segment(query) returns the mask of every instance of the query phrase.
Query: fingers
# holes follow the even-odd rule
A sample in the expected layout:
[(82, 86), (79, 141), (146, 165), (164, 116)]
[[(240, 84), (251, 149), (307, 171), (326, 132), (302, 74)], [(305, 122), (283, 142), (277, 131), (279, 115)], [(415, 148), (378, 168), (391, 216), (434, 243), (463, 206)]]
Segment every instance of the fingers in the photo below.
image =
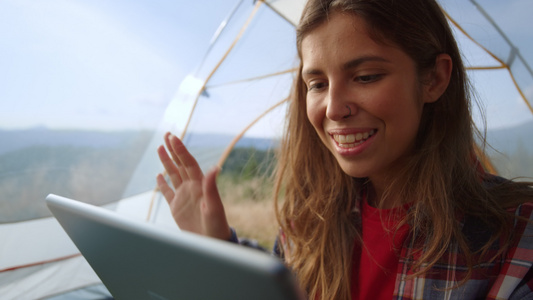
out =
[(219, 202), (220, 195), (219, 197), (218, 189), (216, 183), (216, 178), (219, 172), (220, 172), (220, 168), (219, 167), (215, 167), (207, 173), (206, 172), (205, 180), (203, 184), (203, 192), (206, 197), (208, 201), (208, 205), (212, 206), (213, 204), (218, 205), (219, 205), (220, 200)]
[(203, 178), (203, 174), (196, 160), (188, 151), (184, 145), (179, 138), (174, 135), (167, 133), (165, 136), (165, 141), (174, 160), (178, 165), (178, 169), (180, 173), (182, 180), (200, 180)]
[(167, 173), (168, 174), (173, 185), (176, 188), (181, 184), (182, 180), (179, 170), (177, 166), (172, 159), (168, 156), (167, 152), (164, 147), (165, 146), (160, 146), (157, 150), (160, 159)]
[(169, 132), (167, 132), (164, 137), (164, 139), (166, 146), (169, 150), (172, 158), (174, 162), (178, 163), (180, 162), (179, 158), (178, 158), (173, 150), (173, 148), (170, 141), (170, 136), (173, 135)]
[(163, 175), (162, 174), (158, 174), (156, 178), (157, 183), (158, 187), (163, 195), (169, 204), (173, 200), (174, 196), (174, 192), (168, 185)]

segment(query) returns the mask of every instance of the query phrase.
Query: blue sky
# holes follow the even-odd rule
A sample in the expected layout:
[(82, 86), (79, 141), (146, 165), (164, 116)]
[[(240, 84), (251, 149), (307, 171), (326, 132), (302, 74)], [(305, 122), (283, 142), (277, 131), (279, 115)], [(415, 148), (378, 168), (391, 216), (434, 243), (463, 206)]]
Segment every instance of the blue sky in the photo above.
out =
[(132, 128), (153, 127), (176, 91), (183, 76), (196, 65), (211, 36), (223, 18), (224, 14), (202, 20), (198, 18), (208, 6), (218, 11), (227, 9), (218, 1), (186, 1), (188, 7), (184, 9), (173, 1), (77, 1), (55, 0), (46, 1), (0, 0), (0, 128), (9, 128), (41, 126), (56, 127), (97, 127)]
[[(0, 129), (30, 128), (42, 125), (51, 128), (102, 129), (106, 130), (152, 128), (157, 127), (169, 103), (176, 94), (182, 80), (199, 65), (213, 33), (238, 1), (234, 0), (221, 1), (203, 0), (188, 1), (94, 0), (53, 0), (41, 1), (19, 0), (0, 0)], [(513, 85), (506, 71), (485, 71), (473, 75), (480, 96), (488, 105), (489, 121), (493, 127), (509, 126), (533, 119), (513, 89)], [(533, 39), (527, 23), (533, 8), (533, 0), (478, 0), (519, 46), (522, 52), (533, 65)], [(446, 0), (441, 4), (452, 13), (461, 15), (461, 5), (470, 4), (465, 0)], [(483, 62), (487, 59), (462, 41), (474, 63)], [(524, 92), (533, 94), (533, 88)]]

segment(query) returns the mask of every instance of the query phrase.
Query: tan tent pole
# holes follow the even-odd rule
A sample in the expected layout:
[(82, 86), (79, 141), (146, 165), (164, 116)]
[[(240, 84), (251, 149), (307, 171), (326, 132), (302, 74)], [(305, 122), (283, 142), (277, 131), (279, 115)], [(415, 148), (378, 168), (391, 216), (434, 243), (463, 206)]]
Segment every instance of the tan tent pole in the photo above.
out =
[(497, 61), (501, 63), (502, 66), (506, 66), (507, 67), (505, 63), (498, 57), (481, 44), (471, 37), (452, 17), (443, 9), (442, 10), (448, 20), (460, 31), (469, 39)]
[(480, 66), (472, 67), (474, 66), (470, 67), (466, 67), (467, 70), (495, 70), (508, 69), (507, 66), (485, 66), (487, 67)]
[[(516, 80), (511, 70), (510, 63), (505, 63), (503, 62), (493, 54), (467, 34), (464, 29), (459, 26), (449, 15), (447, 15), (448, 19), (457, 26), (458, 29), (462, 31), (465, 35), (493, 57), (504, 65), (508, 70), (513, 82), (519, 93), (531, 112), (533, 113), (533, 108), (531, 104), (516, 81)], [(511, 54), (512, 56), (516, 55), (522, 57), (517, 52), (516, 48), (510, 40), (501, 29), (490, 16), (483, 8), (482, 6), (478, 4), (475, 0), (470, 0), (477, 8), (484, 17), (492, 24), (494, 28), (507, 43), (515, 53)], [(529, 66), (524, 62), (526, 68), (533, 77), (533, 72)], [(509, 58), (510, 61), (515, 60), (510, 58)]]
[[(232, 150), (236, 144), (242, 137), (245, 133), (247, 131), (255, 124), (266, 115), (282, 104), (286, 102), (289, 98), (286, 98), (281, 101), (275, 104), (271, 107), (265, 111), (255, 119), (248, 125), (234, 138), (230, 144), (225, 150), (218, 161), (217, 166), (221, 168), (224, 163)], [(155, 196), (158, 194), (159, 188), (156, 186), (153, 192), (146, 220), (149, 221), (155, 200)]]
[[(151, 197), (149, 206), (146, 218), (147, 223), (149, 221), (153, 210), (153, 206), (155, 202), (155, 197), (160, 193), (158, 193), (160, 190), (156, 183), (156, 186), (153, 191), (152, 193), (152, 197)], [(163, 176), (166, 176), (166, 171), (164, 171)]]
[(294, 72), (298, 71), (298, 68), (292, 68), (294, 69), (290, 69), (278, 72), (268, 74), (255, 77), (248, 78), (240, 80), (224, 83), (216, 85), (210, 85), (206, 87), (208, 88), (215, 88), (217, 87), (231, 85), (246, 82), (263, 79), (276, 76)]
[(233, 49), (237, 43), (239, 41), (251, 22), (259, 8), (263, 2), (261, 1), (257, 1), (253, 10), (238, 34), (228, 49), (207, 77), (204, 82), (196, 97), (192, 108), (186, 124), (181, 134), (180, 138), (183, 139), (188, 129), (191, 120), (200, 97), (202, 93), (205, 89), (207, 84), (214, 74), (225, 60)]
[[(445, 10), (441, 8), (447, 19), (460, 31), (469, 39), (477, 45), (482, 49), (488, 54), (501, 64), (501, 66), (489, 67), (484, 68), (482, 67), (475, 67), (467, 68), (472, 70), (489, 69), (504, 69), (502, 68), (508, 69), (508, 66), (500, 59), (490, 51), (474, 39), (456, 22)], [(477, 156), (481, 163), (487, 171), (493, 174), (497, 174), (497, 171), (490, 160), (485, 154), (479, 147), (475, 142), (474, 144), (474, 150)]]
[[(488, 54), (501, 64), (501, 67), (472, 67), (467, 69), (476, 70), (503, 69), (503, 68), (507, 69), (515, 86), (519, 93), (531, 112), (533, 113), (533, 108), (520, 87), (511, 71), (510, 66), (505, 63), (485, 47), (478, 42), (474, 39), (444, 10), (442, 10), (445, 15), (450, 22), (468, 38), (482, 49)], [(474, 145), (477, 156), (481, 161), (481, 162), (488, 171), (494, 174), (497, 174), (497, 170), (486, 155), (481, 150), (477, 144)], [(497, 26), (495, 27), (505, 39), (510, 43), (510, 42)], [(478, 4), (474, 2), (475, 6), (479, 6)]]
[[(467, 69), (475, 70), (479, 70), (498, 69), (506, 68), (511, 76), (513, 82), (519, 93), (531, 112), (533, 113), (533, 108), (531, 104), (516, 81), (516, 80), (510, 69), (510, 66), (505, 63), (490, 51), (470, 36), (445, 10), (442, 10), (446, 16), (449, 21), (454, 24), (454, 26), (458, 28), (464, 35), (481, 48), (492, 57), (496, 60), (502, 64), (502, 67), (472, 67)], [(495, 26), (496, 29), (508, 43), (512, 46), (511, 42), (509, 40), (497, 26)], [(485, 11), (481, 10), (483, 14), (487, 17)], [(481, 7), (477, 3), (473, 2), (476, 6)], [(489, 17), (489, 21), (493, 23), (490, 18)]]
[[(199, 99), (202, 93), (205, 89), (207, 83), (225, 60), (229, 54), (233, 49), (237, 43), (239, 41), (251, 22), (263, 1), (257, 1), (252, 12), (248, 18), (238, 34), (228, 49), (223, 56), (210, 73), (205, 80), (201, 88), (196, 96), (193, 106), (191, 110), (185, 126), (180, 136), (180, 139), (183, 139), (187, 131), (196, 107)], [(155, 198), (159, 191), (159, 188), (156, 186), (153, 191), (147, 215), (147, 221), (150, 219), (155, 201)], [(163, 175), (167, 175), (165, 171)]]
[(231, 151), (232, 151), (236, 144), (250, 128), (266, 115), (282, 104), (288, 101), (289, 98), (285, 98), (271, 107), (265, 111), (254, 120), (248, 125), (236, 136), (225, 150), (221, 156), (217, 164), (218, 167), (221, 168), (225, 162)]
[(509, 68), (507, 68), (513, 82), (518, 91), (525, 103), (528, 107), (531, 113), (533, 114), (533, 108), (531, 104), (528, 100), (520, 87), (517, 82), (513, 74)]

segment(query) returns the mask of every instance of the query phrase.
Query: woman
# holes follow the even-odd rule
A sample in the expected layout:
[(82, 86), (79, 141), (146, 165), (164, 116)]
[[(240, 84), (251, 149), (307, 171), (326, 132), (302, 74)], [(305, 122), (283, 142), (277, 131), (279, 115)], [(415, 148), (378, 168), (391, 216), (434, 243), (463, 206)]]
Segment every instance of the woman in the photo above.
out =
[[(529, 183), (512, 182), (485, 173), (479, 165), (473, 148), (475, 131), (471, 116), (468, 84), (458, 48), (439, 6), (432, 0), (310, 0), (305, 7), (297, 32), (297, 44), (301, 69), (296, 79), (288, 114), (287, 128), (281, 147), (276, 180), (276, 195), (283, 193), (283, 202), (277, 218), (283, 231), (280, 237), (284, 259), (294, 271), (311, 299), (472, 299), (485, 298), (492, 299), (533, 297), (533, 227), (531, 223), (533, 193)], [(172, 163), (162, 146), (158, 152), (176, 190), (171, 189), (160, 175), (157, 183), (171, 206), (175, 218), (181, 228), (223, 239), (230, 239), (232, 233), (227, 223), (215, 182), (216, 170), (207, 173), (205, 179), (194, 160), (176, 137), (167, 134), (166, 143), (176, 164)]]

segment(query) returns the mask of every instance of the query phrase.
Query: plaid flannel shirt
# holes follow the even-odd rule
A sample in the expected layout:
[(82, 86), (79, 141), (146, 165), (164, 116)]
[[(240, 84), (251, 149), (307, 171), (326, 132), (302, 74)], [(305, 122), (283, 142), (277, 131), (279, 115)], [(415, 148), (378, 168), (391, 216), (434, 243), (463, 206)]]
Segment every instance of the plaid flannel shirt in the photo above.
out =
[[(457, 244), (452, 244), (437, 264), (433, 265), (425, 274), (412, 278), (407, 277), (413, 273), (409, 267), (411, 261), (422, 254), (416, 252), (414, 244), (407, 242), (401, 250), (401, 255), (398, 266), (393, 300), (418, 300), (459, 299), (463, 300), (478, 299), (498, 300), (502, 299), (521, 300), (533, 300), (533, 202), (525, 203), (510, 211), (516, 215), (529, 220), (530, 222), (515, 220), (513, 233), (515, 237), (511, 246), (494, 260), (490, 260), (497, 252), (501, 245), (501, 241), (496, 241), (485, 255), (485, 262), (475, 266), (470, 278), (467, 282), (457, 287), (458, 282), (466, 277), (468, 270), (466, 262)], [(482, 223), (471, 217), (463, 216), (462, 224), (463, 232), (473, 248), (478, 249), (487, 242), (491, 234)], [(274, 254), (282, 258), (283, 236), (282, 231), (277, 239), (274, 248)], [(232, 242), (240, 242), (233, 230)], [(406, 241), (416, 240), (408, 236)], [(246, 242), (245, 245), (255, 247)], [(500, 178), (495, 180), (504, 180)]]
[[(413, 243), (403, 248), (398, 268), (396, 283), (393, 299), (411, 300), (428, 299), (533, 299), (533, 223), (516, 220), (513, 233), (515, 237), (513, 244), (508, 250), (490, 263), (488, 258), (493, 257), (500, 246), (500, 242), (496, 242), (485, 255), (487, 263), (481, 263), (475, 267), (470, 279), (462, 285), (456, 287), (457, 283), (463, 279), (468, 270), (464, 258), (456, 244), (450, 246), (438, 263), (433, 266), (423, 275), (413, 278), (407, 278), (411, 273), (408, 266), (411, 259), (416, 259), (417, 255), (414, 250)], [(465, 235), (474, 247), (483, 245), (490, 235), (481, 223), (469, 217), (465, 217), (462, 224)], [(524, 203), (514, 210), (515, 215), (523, 217), (533, 221), (533, 203)]]

